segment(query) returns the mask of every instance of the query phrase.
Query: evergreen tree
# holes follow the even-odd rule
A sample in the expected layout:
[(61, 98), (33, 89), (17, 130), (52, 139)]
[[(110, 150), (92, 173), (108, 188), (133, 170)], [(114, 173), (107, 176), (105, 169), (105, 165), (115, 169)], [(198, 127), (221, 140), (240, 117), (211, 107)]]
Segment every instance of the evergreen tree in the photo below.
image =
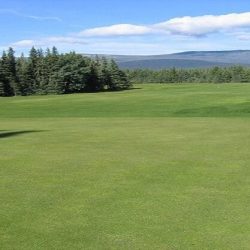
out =
[(27, 59), (26, 60), (24, 56), (23, 53), (19, 59), (18, 57), (17, 64), (17, 70), (18, 86), (17, 90), (20, 95), (30, 95), (35, 92), (32, 89), (32, 85), (33, 81), (32, 76), (32, 72), (30, 72), (30, 65)]
[(0, 79), (0, 97), (4, 97), (5, 96), (4, 85), (3, 81)]
[(101, 59), (101, 63), (99, 69), (99, 81), (102, 89), (107, 89), (109, 84), (111, 81), (111, 72), (109, 70), (108, 60), (104, 57)]
[(13, 90), (13, 94), (16, 95), (18, 94), (16, 93), (17, 87), (17, 79), (16, 66), (16, 62), (15, 53), (13, 49), (13, 48), (10, 47), (8, 50), (7, 55), (7, 63), (6, 67), (8, 67), (9, 76), (8, 77), (10, 84)]
[(6, 52), (4, 51), (2, 55), (2, 58), (0, 64), (0, 73), (1, 89), (1, 96), (12, 96), (14, 95), (14, 91), (11, 85), (11, 73), (9, 65), (9, 61)]
[(30, 83), (31, 89), (33, 93), (37, 93), (39, 91), (39, 87), (38, 76), (39, 75), (38, 68), (38, 63), (39, 59), (38, 52), (33, 46), (31, 50), (30, 50), (28, 63), (27, 68), (27, 72), (28, 76), (27, 76), (31, 81)]
[(113, 90), (120, 90), (129, 88), (131, 85), (125, 73), (126, 72), (121, 71), (118, 66), (116, 62), (113, 60), (111, 60), (110, 65), (110, 70), (109, 68), (110, 74), (110, 80), (108, 83), (108, 89)]
[(11, 47), (6, 55), (4, 51), (0, 63), (0, 95), (2, 96), (21, 95), (44, 94), (64, 94), (82, 92), (87, 91), (91, 92), (102, 91), (103, 89), (116, 90), (125, 89), (130, 86), (127, 76), (123, 71), (122, 72), (114, 61), (109, 62), (104, 58), (91, 59), (75, 53), (59, 54), (56, 48), (48, 49), (44, 53), (42, 49), (36, 49), (33, 47), (30, 51), (29, 55), (26, 59), (23, 55), (17, 59), (14, 57), (14, 51)]
[(1, 97), (5, 96), (5, 77), (4, 77), (2, 69), (2, 65), (0, 63), (0, 95)]
[(85, 90), (89, 92), (93, 92), (100, 91), (102, 89), (101, 86), (102, 85), (100, 80), (99, 78), (98, 69), (95, 62), (92, 62), (90, 65), (89, 70), (88, 77), (87, 81), (85, 85)]
[(118, 66), (114, 60), (111, 60), (109, 68), (110, 74), (111, 78), (109, 83), (108, 84), (108, 89), (113, 90), (117, 90), (119, 89), (120, 81), (120, 71)]

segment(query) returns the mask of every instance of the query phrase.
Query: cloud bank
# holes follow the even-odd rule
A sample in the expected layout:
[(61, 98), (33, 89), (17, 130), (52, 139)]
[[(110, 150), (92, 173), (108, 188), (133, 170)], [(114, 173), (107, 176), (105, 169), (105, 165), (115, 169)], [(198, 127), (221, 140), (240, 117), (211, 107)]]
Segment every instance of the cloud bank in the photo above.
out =
[(57, 44), (61, 44), (76, 45), (84, 45), (88, 44), (86, 41), (81, 38), (65, 36), (56, 36), (54, 37), (49, 37), (38, 39), (33, 39), (21, 40), (17, 42), (12, 43), (10, 46), (17, 48), (29, 48), (33, 46), (47, 47), (51, 47)]
[(82, 31), (78, 33), (79, 36), (90, 37), (121, 36), (126, 36), (137, 35), (137, 36), (149, 34), (163, 34), (189, 36), (204, 36), (212, 33), (225, 32), (235, 29), (250, 27), (250, 11), (245, 13), (235, 13), (223, 15), (208, 15), (193, 17), (189, 16), (173, 18), (163, 22), (150, 25), (119, 24), (109, 26), (99, 27), (91, 29), (87, 29)]
[(103, 27), (99, 27), (91, 29), (87, 29), (83, 31), (82, 31), (77, 35), (81, 36), (85, 36), (89, 37), (94, 36), (120, 36), (127, 35), (125, 36), (136, 35), (142, 35), (153, 32), (152, 31), (151, 28), (146, 26), (142, 26), (129, 24), (116, 24), (118, 25), (114, 25)]

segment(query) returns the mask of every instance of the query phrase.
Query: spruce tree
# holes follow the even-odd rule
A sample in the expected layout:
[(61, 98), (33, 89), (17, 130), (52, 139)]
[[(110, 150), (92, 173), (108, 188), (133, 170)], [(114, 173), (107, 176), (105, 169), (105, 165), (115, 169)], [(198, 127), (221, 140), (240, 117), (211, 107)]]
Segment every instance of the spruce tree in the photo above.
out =
[(100, 90), (101, 88), (101, 86), (98, 75), (98, 70), (97, 66), (95, 62), (92, 62), (89, 68), (89, 76), (85, 86), (85, 90), (89, 92), (95, 92)]
[(1, 97), (5, 96), (5, 85), (4, 80), (5, 82), (4, 76), (2, 72), (2, 67), (0, 64), (0, 95)]
[(31, 89), (33, 93), (37, 93), (39, 89), (38, 74), (39, 74), (37, 70), (38, 70), (38, 62), (39, 58), (38, 56), (38, 52), (33, 46), (29, 54), (28, 66), (27, 73), (29, 74), (28, 78), (32, 79), (30, 83)]
[(14, 94), (13, 88), (12, 88), (10, 80), (11, 73), (9, 65), (9, 63), (7, 55), (5, 51), (3, 51), (0, 68), (0, 76), (2, 84), (2, 90), (3, 88), (2, 95), (3, 96), (13, 96)]
[(20, 58), (17, 59), (17, 69), (18, 87), (18, 91), (20, 94), (21, 95), (30, 95), (33, 93), (32, 88), (33, 79), (32, 78), (32, 74), (31, 74), (28, 60), (25, 58), (23, 54), (22, 54)]
[(13, 49), (13, 48), (10, 47), (8, 50), (7, 55), (6, 67), (8, 68), (9, 75), (7, 76), (9, 80), (11, 87), (13, 90), (13, 94), (16, 95), (17, 95), (17, 81), (16, 64), (15, 53)]
[(108, 61), (104, 56), (101, 60), (101, 64), (99, 72), (99, 78), (100, 84), (101, 84), (103, 89), (106, 88), (108, 88), (108, 86), (111, 81), (111, 76), (108, 66)]
[(126, 72), (121, 71), (118, 66), (116, 62), (113, 60), (111, 60), (110, 67), (109, 66), (110, 74), (111, 78), (109, 83), (108, 84), (108, 88), (111, 90), (121, 90), (129, 88), (131, 85), (125, 73)]
[(111, 60), (109, 67), (110, 77), (111, 75), (110, 80), (110, 82), (108, 84), (108, 89), (111, 90), (116, 90), (118, 85), (119, 85), (119, 81), (120, 79), (119, 74), (119, 70), (118, 66), (114, 60)]

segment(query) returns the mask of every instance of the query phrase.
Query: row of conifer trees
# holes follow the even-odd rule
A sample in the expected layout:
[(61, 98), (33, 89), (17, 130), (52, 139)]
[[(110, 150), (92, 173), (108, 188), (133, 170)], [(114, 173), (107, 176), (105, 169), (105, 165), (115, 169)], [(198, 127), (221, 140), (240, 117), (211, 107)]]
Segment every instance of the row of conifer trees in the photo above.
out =
[(65, 54), (59, 54), (57, 48), (47, 49), (45, 52), (41, 49), (35, 49), (34, 47), (30, 50), (28, 58), (23, 55), (17, 58), (13, 49), (9, 48), (7, 52), (4, 51), (0, 60), (0, 96), (32, 95), (43, 94), (63, 94), (85, 92), (96, 92), (106, 90), (122, 90), (130, 87), (130, 83), (124, 71), (120, 70), (115, 61), (104, 58), (98, 58), (92, 59), (73, 52)]
[(128, 70), (127, 74), (131, 82), (140, 83), (250, 83), (250, 68), (238, 65), (228, 67), (218, 67), (204, 68), (182, 69), (175, 68), (158, 70), (144, 69)]

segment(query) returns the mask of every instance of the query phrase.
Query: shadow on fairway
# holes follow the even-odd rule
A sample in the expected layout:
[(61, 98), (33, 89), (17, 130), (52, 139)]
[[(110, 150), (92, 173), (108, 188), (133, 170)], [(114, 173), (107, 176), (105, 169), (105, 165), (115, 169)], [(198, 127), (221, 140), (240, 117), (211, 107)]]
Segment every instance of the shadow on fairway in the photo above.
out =
[(34, 130), (18, 131), (12, 131), (2, 132), (5, 130), (0, 130), (0, 139), (11, 137), (17, 136), (25, 134), (33, 133), (44, 132), (43, 130)]

